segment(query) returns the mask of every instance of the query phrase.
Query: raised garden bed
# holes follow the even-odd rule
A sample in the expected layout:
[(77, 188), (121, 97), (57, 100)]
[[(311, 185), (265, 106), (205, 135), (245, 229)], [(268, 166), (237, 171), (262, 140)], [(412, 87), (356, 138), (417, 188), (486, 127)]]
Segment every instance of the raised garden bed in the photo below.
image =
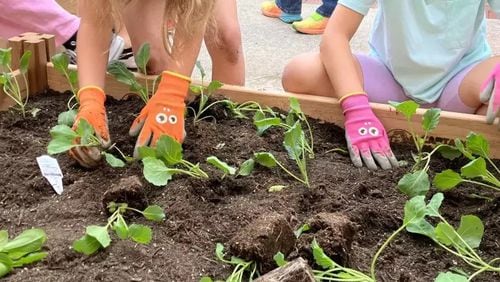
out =
[[(371, 258), (381, 243), (401, 224), (404, 204), (408, 198), (397, 190), (396, 183), (410, 168), (404, 167), (390, 171), (370, 171), (353, 167), (347, 155), (327, 151), (337, 148), (345, 148), (343, 131), (334, 125), (317, 121), (311, 121), (315, 139), (316, 158), (309, 162), (311, 188), (307, 188), (280, 171), (259, 167), (249, 176), (220, 178), (221, 173), (205, 163), (206, 156), (214, 155), (232, 165), (239, 165), (257, 151), (270, 151), (289, 167), (293, 167), (282, 146), (283, 132), (273, 129), (258, 137), (251, 120), (234, 119), (222, 106), (211, 112), (218, 122), (207, 120), (193, 125), (191, 116), (186, 119), (187, 138), (183, 146), (186, 160), (201, 163), (201, 167), (212, 177), (208, 180), (198, 180), (177, 175), (165, 188), (151, 186), (142, 178), (141, 165), (137, 163), (122, 169), (114, 169), (104, 164), (97, 169), (90, 170), (79, 167), (66, 155), (57, 156), (64, 174), (65, 193), (58, 197), (38, 171), (35, 158), (45, 153), (49, 138), (48, 132), (57, 122), (58, 113), (64, 111), (69, 96), (50, 92), (32, 99), (31, 105), (41, 109), (36, 118), (23, 119), (11, 112), (0, 112), (0, 184), (0, 229), (8, 229), (11, 234), (17, 234), (26, 228), (35, 227), (43, 228), (47, 233), (48, 240), (46, 246), (49, 256), (42, 262), (16, 271), (5, 279), (9, 281), (89, 281), (93, 280), (154, 281), (198, 281), (203, 275), (222, 279), (230, 275), (231, 269), (215, 259), (214, 251), (216, 242), (224, 243), (229, 249), (229, 242), (246, 236), (238, 232), (257, 219), (265, 219), (274, 214), (282, 215), (294, 230), (309, 221), (314, 228), (301, 236), (291, 249), (288, 259), (301, 256), (313, 262), (308, 246), (314, 236), (331, 257), (343, 259), (352, 268), (368, 271)], [(166, 222), (153, 224), (154, 236), (151, 245), (144, 245), (118, 240), (105, 250), (91, 257), (75, 253), (70, 247), (73, 241), (81, 237), (85, 226), (105, 223), (106, 217), (103, 206), (103, 195), (108, 190), (114, 188), (124, 179), (131, 176), (140, 176), (147, 202), (165, 207)], [(463, 261), (438, 248), (432, 241), (424, 237), (403, 232), (384, 252), (377, 266), (378, 278), (382, 281), (432, 281), (437, 273), (454, 267), (465, 268)], [(479, 253), (486, 258), (492, 258), (500, 252), (498, 238), (500, 227), (498, 198), (487, 199), (473, 198), (472, 194), (484, 194), (484, 190), (479, 190), (469, 184), (447, 194), (441, 210), (442, 215), (456, 226), (462, 214), (475, 214), (484, 221), (485, 232)], [(135, 140), (127, 134), (129, 126), (142, 106), (141, 100), (119, 101), (109, 98), (107, 104), (112, 136), (119, 147), (130, 154)], [(335, 213), (350, 220), (355, 233), (343, 233), (348, 238), (339, 238), (337, 230), (321, 219), (325, 213)], [(436, 157), (432, 162), (432, 170), (440, 171), (446, 168), (458, 169), (465, 161), (451, 162)], [(410, 161), (411, 147), (395, 143), (394, 149), (398, 158)], [(488, 273), (481, 275), (478, 281), (498, 281), (500, 276)], [(287, 185), (286, 190), (276, 193), (267, 192), (269, 187), (276, 184)], [(339, 240), (352, 241), (352, 248), (340, 251), (337, 247)], [(266, 271), (270, 269), (272, 262), (267, 261), (262, 264)]]

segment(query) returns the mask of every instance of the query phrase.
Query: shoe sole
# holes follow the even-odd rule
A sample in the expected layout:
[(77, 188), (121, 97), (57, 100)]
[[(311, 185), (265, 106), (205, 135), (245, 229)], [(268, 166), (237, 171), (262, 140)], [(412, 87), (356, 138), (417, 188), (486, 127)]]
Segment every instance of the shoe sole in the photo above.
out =
[(265, 16), (273, 18), (279, 18), (281, 14), (281, 13), (278, 14), (262, 10), (262, 14)]
[(300, 33), (305, 34), (314, 35), (318, 35), (323, 34), (325, 29), (306, 29), (298, 28), (294, 26), (292, 26), (294, 30), (295, 30)]

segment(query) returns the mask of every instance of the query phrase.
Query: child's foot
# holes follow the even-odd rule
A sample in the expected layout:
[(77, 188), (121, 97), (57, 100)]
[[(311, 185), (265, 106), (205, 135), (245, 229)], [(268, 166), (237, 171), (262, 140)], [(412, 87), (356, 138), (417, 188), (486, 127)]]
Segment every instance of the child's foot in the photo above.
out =
[(291, 23), (302, 20), (302, 17), (298, 14), (289, 14), (284, 12), (277, 6), (275, 1), (273, 0), (271, 1), (266, 1), (261, 4), (261, 10), (262, 14), (268, 17), (279, 18), (284, 22), (287, 23)]
[(323, 16), (316, 12), (315, 11), (312, 15), (307, 18), (301, 21), (293, 22), (292, 26), (295, 30), (301, 33), (308, 34), (322, 34), (324, 31), (326, 27), (329, 18)]

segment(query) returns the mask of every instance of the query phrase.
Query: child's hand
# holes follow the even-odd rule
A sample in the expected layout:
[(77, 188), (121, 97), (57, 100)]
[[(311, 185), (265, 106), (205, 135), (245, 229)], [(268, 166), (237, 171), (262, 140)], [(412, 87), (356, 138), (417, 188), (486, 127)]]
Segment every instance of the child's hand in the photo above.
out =
[[(492, 124), (497, 116), (500, 117), (499, 112), (500, 114), (500, 64), (497, 65), (489, 76), (487, 80), (486, 80), (481, 88), (480, 98), (482, 103), (488, 103), (488, 107), (487, 111), (486, 118), (487, 123)], [(500, 122), (498, 128), (500, 131)]]
[(345, 131), (348, 148), (352, 162), (357, 167), (362, 167), (364, 162), (367, 167), (372, 170), (378, 169), (375, 159), (382, 169), (390, 169), (398, 166), (398, 162), (391, 149), (386, 132), (382, 124), (374, 114), (369, 104), (367, 95), (362, 93), (347, 96), (341, 99), (341, 105), (344, 111), (345, 121)]
[(142, 146), (154, 146), (161, 135), (167, 135), (173, 138), (179, 142), (183, 141), (185, 133), (184, 128), (185, 99), (189, 88), (190, 80), (189, 78), (173, 72), (165, 71), (162, 75), (161, 81), (155, 94), (143, 109), (133, 123), (129, 131), (130, 135), (135, 136), (139, 134), (135, 147), (134, 153), (134, 157), (138, 157), (138, 148)]
[[(84, 119), (94, 128), (96, 137), (98, 138), (101, 144), (102, 148), (107, 148), (111, 143), (109, 135), (107, 116), (104, 104), (106, 97), (103, 90), (98, 87), (91, 86), (82, 88), (77, 94), (80, 106), (73, 127), (74, 131), (76, 129), (80, 120)], [(88, 168), (97, 166), (101, 159), (101, 152), (99, 148), (95, 147), (75, 147), (69, 151), (69, 155), (76, 160), (83, 166)]]

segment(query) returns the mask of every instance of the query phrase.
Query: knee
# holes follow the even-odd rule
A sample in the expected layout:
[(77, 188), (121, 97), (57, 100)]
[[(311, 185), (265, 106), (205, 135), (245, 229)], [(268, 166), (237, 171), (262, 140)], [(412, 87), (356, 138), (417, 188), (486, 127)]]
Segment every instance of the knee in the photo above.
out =
[(242, 48), (241, 33), (240, 28), (238, 22), (232, 24), (221, 27), (217, 30), (216, 40), (217, 41), (211, 44), (215, 43), (215, 47), (220, 50), (223, 54), (224, 58), (229, 62), (235, 64), (241, 60), (242, 56)]
[(291, 59), (286, 65), (283, 71), (282, 76), (282, 85), (285, 91), (290, 92), (294, 92), (298, 93), (303, 92), (301, 85), (303, 85), (303, 80), (302, 82), (303, 75), (301, 74), (302, 64), (300, 56), (298, 56)]

